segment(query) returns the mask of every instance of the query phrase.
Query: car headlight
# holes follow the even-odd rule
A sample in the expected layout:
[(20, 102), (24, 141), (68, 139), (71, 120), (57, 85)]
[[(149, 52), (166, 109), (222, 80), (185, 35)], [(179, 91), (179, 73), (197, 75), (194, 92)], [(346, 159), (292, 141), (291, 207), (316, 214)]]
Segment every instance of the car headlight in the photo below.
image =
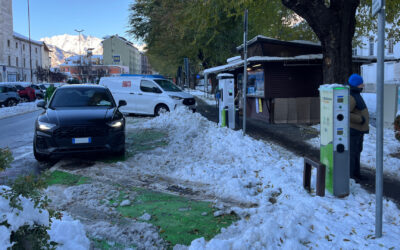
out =
[(38, 129), (44, 131), (48, 131), (52, 129), (52, 128), (56, 126), (56, 124), (47, 123), (39, 121), (38, 122)]
[(184, 98), (177, 96), (169, 95), (172, 99), (179, 100), (183, 100)]
[(121, 120), (116, 120), (108, 123), (109, 126), (115, 128), (119, 128), (123, 126), (123, 119), (119, 119)]

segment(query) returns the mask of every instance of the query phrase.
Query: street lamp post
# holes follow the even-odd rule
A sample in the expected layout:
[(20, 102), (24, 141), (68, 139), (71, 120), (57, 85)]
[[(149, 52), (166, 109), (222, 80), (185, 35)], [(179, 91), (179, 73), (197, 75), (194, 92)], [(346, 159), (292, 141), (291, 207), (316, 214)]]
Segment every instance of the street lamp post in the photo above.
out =
[(28, 21), (29, 37), (29, 53), (30, 69), (30, 80), (33, 84), (33, 78), (32, 61), (32, 54), (31, 49), (32, 51), (31, 45), (31, 41), (30, 24), (30, 9), (29, 0), (27, 0), (28, 8)]
[[(81, 49), (80, 45), (81, 41), (81, 32), (85, 31), (82, 28), (81, 30), (75, 29), (76, 33), (77, 31), (79, 35), (79, 53), (78, 53), (80, 57), (79, 59), (80, 71), (83, 69), (81, 69), (82, 65), (82, 60)], [(82, 72), (79, 72), (81, 79), (82, 77)]]

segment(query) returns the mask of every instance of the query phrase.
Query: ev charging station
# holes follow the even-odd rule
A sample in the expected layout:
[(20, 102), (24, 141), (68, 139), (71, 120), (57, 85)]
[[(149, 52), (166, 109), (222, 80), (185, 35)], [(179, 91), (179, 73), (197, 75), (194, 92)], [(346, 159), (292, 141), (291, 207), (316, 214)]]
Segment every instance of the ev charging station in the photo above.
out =
[(228, 74), (224, 73), (224, 74), (217, 74), (218, 84), (219, 90), (221, 95), (219, 102), (219, 126), (223, 127), (228, 125), (228, 128), (235, 129), (235, 107), (234, 100), (235, 96), (234, 89), (234, 77), (232, 74)]
[(320, 160), (326, 167), (326, 188), (334, 195), (338, 197), (343, 197), (349, 195), (350, 163), (350, 135), (349, 122), (350, 118), (349, 109), (349, 90), (348, 86), (336, 84), (330, 85), (323, 85), (319, 87), (320, 95), (320, 113), (321, 111), (320, 122), (321, 127), (320, 130)]

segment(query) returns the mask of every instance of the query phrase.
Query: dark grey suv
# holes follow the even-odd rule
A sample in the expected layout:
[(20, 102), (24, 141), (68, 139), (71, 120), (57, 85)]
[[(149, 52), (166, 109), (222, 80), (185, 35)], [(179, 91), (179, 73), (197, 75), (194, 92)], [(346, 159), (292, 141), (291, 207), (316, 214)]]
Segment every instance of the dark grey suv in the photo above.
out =
[(14, 106), (18, 104), (20, 100), (20, 98), (17, 90), (14, 86), (6, 85), (0, 85), (0, 108), (2, 105), (9, 106)]

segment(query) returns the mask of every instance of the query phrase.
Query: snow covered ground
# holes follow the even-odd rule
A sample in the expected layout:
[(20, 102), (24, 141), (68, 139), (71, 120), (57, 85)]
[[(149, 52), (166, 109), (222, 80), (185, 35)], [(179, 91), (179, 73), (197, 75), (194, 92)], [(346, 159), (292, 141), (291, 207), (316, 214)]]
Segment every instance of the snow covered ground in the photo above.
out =
[[(320, 197), (307, 193), (302, 187), (303, 159), (276, 145), (244, 136), (241, 132), (219, 127), (197, 113), (192, 113), (182, 109), (154, 118), (128, 118), (128, 130), (137, 129), (159, 129), (168, 131), (169, 142), (168, 146), (137, 154), (125, 162), (109, 163), (97, 163), (90, 167), (73, 169), (69, 172), (92, 177), (105, 185), (110, 181), (125, 183), (147, 176), (171, 181), (184, 188), (188, 187), (208, 197), (214, 197), (214, 202), (228, 213), (233, 211), (242, 218), (207, 242), (202, 238), (195, 240), (190, 244), (190, 249), (298, 249), (312, 248), (323, 249), (332, 248), (357, 249), (398, 248), (400, 244), (400, 211), (392, 201), (384, 200), (383, 238), (374, 239), (375, 205), (375, 196), (368, 193), (357, 184), (351, 180), (350, 195), (340, 200), (327, 193), (325, 197)], [(51, 188), (47, 191), (51, 199), (59, 194), (58, 202), (67, 196), (66, 205), (71, 205), (74, 199), (79, 199), (83, 207), (87, 206), (88, 212), (97, 207), (105, 211), (109, 211), (104, 207), (98, 206), (91, 197), (95, 197), (105, 190), (112, 191), (93, 183), (94, 187), (81, 185), (70, 190)], [(113, 225), (97, 222), (91, 225), (86, 223), (85, 229), (92, 233), (105, 234), (113, 229)], [(142, 229), (150, 244), (158, 241), (151, 228), (143, 224)], [(249, 204), (249, 206), (237, 206), (225, 207), (220, 201), (228, 200), (233, 204)]]
[(209, 105), (216, 105), (216, 101), (213, 94), (208, 94), (207, 96), (204, 92), (204, 87), (200, 87), (195, 87), (197, 88), (196, 90), (192, 90), (191, 88), (190, 92), (187, 88), (185, 91), (201, 99), (207, 103)]
[(0, 107), (0, 119), (3, 118), (13, 116), (30, 112), (35, 111), (40, 109), (36, 106), (39, 100), (34, 101), (36, 102), (32, 102), (20, 103), (17, 105), (12, 107), (8, 107), (2, 106), (4, 107)]

